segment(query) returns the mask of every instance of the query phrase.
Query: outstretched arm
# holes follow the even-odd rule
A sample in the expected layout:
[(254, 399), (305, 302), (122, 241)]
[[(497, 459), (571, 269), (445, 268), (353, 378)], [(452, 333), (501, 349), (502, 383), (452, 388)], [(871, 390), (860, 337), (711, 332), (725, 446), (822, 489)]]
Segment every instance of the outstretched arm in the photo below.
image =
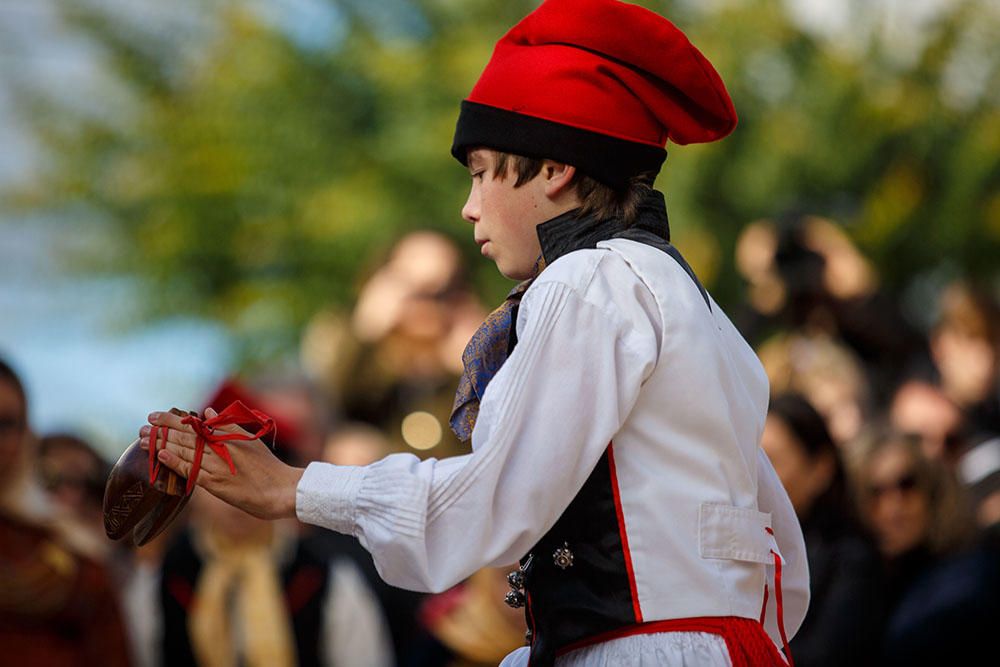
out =
[[(589, 302), (570, 287), (553, 281), (534, 285), (521, 303), (520, 344), (486, 390), (473, 438), (473, 454), (450, 459), (422, 461), (409, 454), (392, 455), (367, 467), (345, 467), (313, 462), (303, 474), (275, 466), (263, 447), (230, 446), (239, 473), (234, 477), (213, 456), (211, 471), (197, 482), (219, 496), (261, 516), (276, 516), (292, 507), (287, 493), (297, 485), (297, 517), (356, 537), (371, 551), (382, 578), (402, 588), (437, 591), (446, 589), (485, 565), (506, 565), (522, 557), (553, 524), (574, 497), (631, 410), (641, 386), (656, 362), (655, 336), (624, 321), (614, 310)], [(176, 445), (173, 437), (165, 464), (177, 464)], [(272, 498), (271, 504), (256, 505), (254, 494)]]

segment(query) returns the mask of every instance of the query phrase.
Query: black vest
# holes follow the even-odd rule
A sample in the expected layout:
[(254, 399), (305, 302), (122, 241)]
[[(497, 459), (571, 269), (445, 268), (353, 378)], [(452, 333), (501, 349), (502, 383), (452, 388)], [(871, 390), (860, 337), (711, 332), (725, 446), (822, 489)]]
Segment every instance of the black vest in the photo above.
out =
[[(596, 636), (641, 622), (632, 586), (631, 565), (627, 551), (627, 536), (620, 520), (617, 481), (614, 476), (614, 444), (610, 444), (581, 489), (554, 525), (521, 561), (531, 663), (532, 667), (552, 665), (558, 653)], [(629, 239), (655, 247), (669, 255), (682, 266), (701, 291), (707, 305), (711, 308), (707, 294), (688, 265), (669, 241), (669, 228), (663, 196), (653, 190), (640, 206), (637, 218), (630, 226), (614, 220), (599, 221), (589, 217), (579, 217), (572, 211), (540, 225), (537, 229), (546, 264), (573, 250), (596, 247), (597, 242), (614, 238)]]

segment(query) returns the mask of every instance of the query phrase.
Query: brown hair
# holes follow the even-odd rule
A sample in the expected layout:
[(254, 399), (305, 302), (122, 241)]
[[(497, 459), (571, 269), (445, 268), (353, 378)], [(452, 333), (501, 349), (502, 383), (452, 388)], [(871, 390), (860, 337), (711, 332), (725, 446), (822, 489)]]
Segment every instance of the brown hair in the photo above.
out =
[(945, 288), (940, 297), (938, 320), (935, 327), (938, 331), (948, 329), (985, 341), (995, 348), (1000, 342), (1000, 308), (988, 290), (978, 285), (957, 281)]
[(0, 359), (0, 383), (5, 383), (15, 390), (15, 393), (19, 395), (21, 402), (22, 412), (18, 417), (22, 422), (26, 422), (27, 416), (27, 397), (22, 383), (19, 377), (12, 367), (6, 363), (3, 359)]
[[(655, 173), (644, 173), (631, 178), (627, 187), (621, 191), (617, 191), (577, 170), (571, 183), (581, 202), (580, 215), (593, 215), (600, 219), (619, 218), (630, 224), (635, 218), (639, 203), (649, 192), (655, 179)], [(491, 150), (494, 157), (493, 178), (505, 179), (510, 169), (517, 176), (513, 187), (519, 187), (530, 181), (541, 172), (544, 164), (543, 159), (529, 157)]]

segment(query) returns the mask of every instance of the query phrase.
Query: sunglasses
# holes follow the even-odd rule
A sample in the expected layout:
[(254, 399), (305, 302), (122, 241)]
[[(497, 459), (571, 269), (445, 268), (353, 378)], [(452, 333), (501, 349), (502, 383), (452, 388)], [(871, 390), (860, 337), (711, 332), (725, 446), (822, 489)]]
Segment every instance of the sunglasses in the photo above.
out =
[(877, 499), (891, 492), (909, 493), (916, 489), (918, 480), (914, 473), (910, 473), (896, 479), (894, 481), (881, 484), (873, 484), (868, 487), (869, 494), (873, 499)]
[(19, 434), (22, 432), (24, 424), (23, 421), (20, 417), (4, 415), (0, 415), (0, 436), (5, 436)]
[(50, 492), (56, 492), (62, 489), (71, 488), (84, 493), (89, 497), (102, 499), (104, 494), (105, 480), (98, 475), (76, 476), (55, 474), (42, 471), (39, 476), (43, 487)]

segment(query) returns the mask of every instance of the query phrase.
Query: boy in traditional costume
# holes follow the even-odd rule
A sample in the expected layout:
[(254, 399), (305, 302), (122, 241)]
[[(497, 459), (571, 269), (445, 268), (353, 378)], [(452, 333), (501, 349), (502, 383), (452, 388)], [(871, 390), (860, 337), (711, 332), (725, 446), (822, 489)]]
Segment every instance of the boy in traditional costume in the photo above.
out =
[[(231, 446), (239, 473), (233, 477), (218, 456), (206, 455), (198, 482), (214, 493), (260, 516), (289, 515), (355, 536), (371, 551), (382, 577), (399, 587), (443, 591), (484, 566), (521, 562), (510, 578), (509, 604), (526, 607), (529, 645), (508, 656), (504, 665), (783, 665), (779, 650), (802, 622), (808, 603), (808, 578), (801, 532), (789, 501), (758, 444), (768, 404), (768, 381), (756, 356), (671, 244), (663, 196), (651, 188), (669, 140), (679, 144), (719, 140), (735, 128), (736, 114), (721, 80), (709, 62), (672, 23), (646, 9), (610, 0), (548, 0), (504, 36), (460, 113), (452, 153), (469, 169), (474, 182), (462, 216), (474, 225), (474, 239), (504, 275), (522, 281), (470, 341), (452, 423), (460, 437), (471, 438), (472, 454), (438, 461), (397, 453), (365, 468), (313, 463), (304, 471), (283, 467), (263, 447)], [(160, 460), (183, 475), (190, 474), (196, 437), (170, 413), (154, 413), (151, 424), (172, 427)]]

